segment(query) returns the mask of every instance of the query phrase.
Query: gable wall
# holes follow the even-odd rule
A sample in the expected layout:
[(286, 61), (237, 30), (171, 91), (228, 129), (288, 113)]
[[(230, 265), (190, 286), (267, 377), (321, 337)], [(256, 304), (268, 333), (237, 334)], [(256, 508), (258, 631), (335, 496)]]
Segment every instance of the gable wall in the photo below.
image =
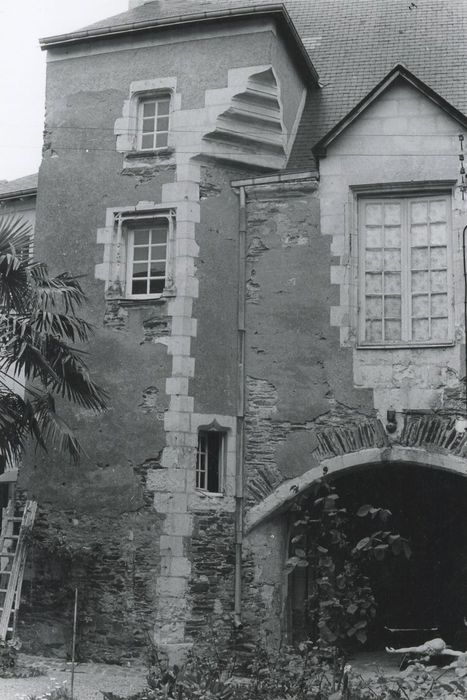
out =
[(340, 346), (353, 348), (353, 386), (372, 389), (376, 408), (381, 419), (385, 421), (386, 409), (424, 409), (441, 408), (445, 401), (445, 391), (458, 386), (459, 378), (464, 374), (461, 368), (462, 311), (463, 295), (461, 268), (461, 245), (460, 236), (465, 215), (457, 192), (453, 200), (452, 215), (452, 241), (455, 308), (455, 343), (452, 347), (412, 349), (356, 349), (358, 238), (356, 234), (356, 205), (349, 187), (369, 184), (414, 183), (435, 180), (456, 181), (458, 168), (458, 133), (462, 130), (457, 122), (414, 88), (401, 82), (391, 87), (368, 108), (329, 146), (327, 156), (320, 161), (321, 190), (321, 234), (331, 237), (331, 248), (334, 259), (331, 268), (331, 283), (339, 286), (341, 303), (331, 308), (331, 324), (340, 329)]

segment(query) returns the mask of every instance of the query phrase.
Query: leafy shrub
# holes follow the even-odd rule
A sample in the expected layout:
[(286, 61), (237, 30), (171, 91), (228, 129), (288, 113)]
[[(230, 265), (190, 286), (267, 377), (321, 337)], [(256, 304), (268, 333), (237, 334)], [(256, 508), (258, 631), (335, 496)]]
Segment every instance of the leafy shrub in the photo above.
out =
[(368, 634), (368, 627), (376, 613), (376, 604), (369, 578), (364, 574), (364, 563), (369, 560), (382, 561), (388, 552), (409, 557), (411, 553), (408, 541), (386, 527), (391, 514), (389, 510), (363, 505), (353, 517), (354, 524), (357, 519), (369, 518), (374, 531), (354, 543), (351, 538), (352, 528), (352, 519), (346, 509), (340, 506), (337, 490), (325, 477), (314, 483), (310, 493), (297, 499), (292, 508), (294, 534), (291, 540), (293, 554), (287, 561), (286, 567), (289, 574), (297, 568), (308, 567), (310, 584), (306, 606), (306, 612), (309, 622), (307, 633), (314, 642), (323, 647), (336, 647), (342, 657), (351, 647), (354, 641), (365, 644)]

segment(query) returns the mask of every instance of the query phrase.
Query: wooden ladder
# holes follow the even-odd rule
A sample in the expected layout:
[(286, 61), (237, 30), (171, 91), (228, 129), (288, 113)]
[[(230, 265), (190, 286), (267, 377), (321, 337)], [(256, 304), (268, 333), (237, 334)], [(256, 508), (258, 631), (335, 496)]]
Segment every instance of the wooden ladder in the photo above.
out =
[(2, 511), (2, 524), (0, 536), (0, 641), (6, 642), (7, 638), (12, 638), (15, 633), (28, 545), (28, 537), (33, 525), (37, 508), (37, 502), (26, 500), (22, 514), (18, 514), (13, 500)]

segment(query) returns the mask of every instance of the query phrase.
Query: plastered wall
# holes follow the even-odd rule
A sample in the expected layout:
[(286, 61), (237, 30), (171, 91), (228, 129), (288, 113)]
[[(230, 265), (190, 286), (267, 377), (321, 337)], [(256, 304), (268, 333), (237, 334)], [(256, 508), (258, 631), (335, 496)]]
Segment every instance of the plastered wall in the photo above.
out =
[[(87, 348), (91, 373), (109, 394), (109, 411), (99, 416), (64, 406), (62, 411), (87, 449), (78, 467), (70, 464), (52, 448), (46, 455), (31, 451), (22, 471), (19, 486), (40, 503), (31, 568), (27, 577), (22, 622), (26, 647), (63, 656), (68, 652), (72, 589), (80, 588), (81, 655), (86, 658), (120, 661), (143, 656), (148, 634), (173, 661), (183, 655), (203, 628), (216, 624), (229, 632), (232, 619), (237, 378), (238, 202), (229, 180), (249, 176), (265, 166), (261, 153), (231, 162), (200, 159), (203, 135), (215, 126), (217, 115), (228, 108), (233, 95), (246, 89), (250, 76), (267, 70), (281, 116), (282, 86), (289, 104), (280, 126), (291, 131), (302, 107), (302, 82), (294, 77), (286, 82), (287, 57), (283, 46), (273, 51), (276, 36), (273, 24), (233, 22), (228, 25), (177, 34), (173, 31), (114, 41), (86, 43), (49, 52), (44, 155), (40, 173), (36, 242), (37, 255), (47, 259), (53, 273), (67, 269), (80, 276), (89, 300), (82, 314), (95, 325), (95, 336)], [(120, 253), (114, 217), (120, 211), (146, 212), (166, 208), (174, 211), (176, 222), (170, 289), (161, 298), (140, 303), (125, 299), (114, 275)], [(172, 126), (169, 151), (161, 155), (129, 154), (124, 141), (131, 128), (129, 104), (134, 89), (156, 85), (172, 90)], [(215, 421), (227, 432), (225, 489), (222, 496), (201, 495), (194, 487), (198, 427)]]

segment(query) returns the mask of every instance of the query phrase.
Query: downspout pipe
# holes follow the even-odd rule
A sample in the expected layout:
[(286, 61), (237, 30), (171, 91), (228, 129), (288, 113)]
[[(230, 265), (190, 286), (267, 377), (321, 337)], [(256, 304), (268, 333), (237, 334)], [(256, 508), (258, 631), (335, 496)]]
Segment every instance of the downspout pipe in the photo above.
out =
[(238, 387), (236, 433), (237, 437), (236, 448), (235, 516), (235, 565), (234, 598), (234, 627), (239, 630), (242, 626), (242, 560), (243, 532), (244, 440), (245, 402), (245, 320), (246, 282), (246, 203), (245, 188), (241, 186), (239, 190), (239, 227), (238, 250), (238, 287), (237, 310), (238, 355)]
[(466, 249), (466, 243), (467, 225), (463, 228), (462, 237), (463, 268), (464, 286), (464, 355), (465, 384), (465, 403), (466, 419), (467, 417), (467, 272)]

